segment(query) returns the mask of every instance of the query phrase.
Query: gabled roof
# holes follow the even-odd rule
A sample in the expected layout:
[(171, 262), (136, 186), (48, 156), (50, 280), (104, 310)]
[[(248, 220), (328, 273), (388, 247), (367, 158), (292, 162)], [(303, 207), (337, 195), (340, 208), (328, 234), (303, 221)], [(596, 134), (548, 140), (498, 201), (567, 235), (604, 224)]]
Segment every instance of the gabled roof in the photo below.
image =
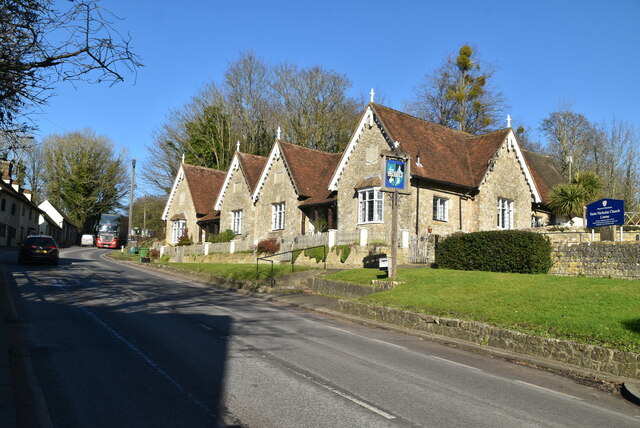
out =
[(329, 180), (341, 157), (342, 153), (337, 154), (319, 151), (284, 142), (281, 142), (281, 146), (284, 160), (286, 165), (290, 171), (299, 197), (315, 198), (328, 196), (327, 188)]
[(341, 155), (316, 150), (277, 140), (263, 169), (260, 178), (252, 196), (254, 201), (258, 199), (260, 191), (271, 167), (276, 160), (281, 156), (298, 198), (305, 201), (304, 205), (323, 203), (331, 200), (332, 192), (328, 190), (329, 179), (340, 159)]
[(556, 185), (567, 181), (557, 169), (554, 164), (553, 160), (548, 156), (529, 151), (521, 150), (529, 166), (543, 203), (548, 203), (550, 192)]
[(250, 194), (252, 194), (256, 187), (265, 164), (267, 163), (267, 157), (240, 152), (236, 152), (229, 167), (224, 180), (214, 204), (214, 210), (220, 210), (223, 199), (230, 182), (232, 174), (239, 169), (241, 170), (248, 186)]
[(204, 167), (191, 165), (182, 163), (176, 175), (173, 187), (169, 195), (162, 218), (163, 220), (167, 220), (168, 210), (175, 196), (178, 185), (184, 177), (185, 179), (198, 217), (204, 216), (212, 209), (226, 175), (226, 172)]
[(367, 107), (358, 127), (354, 133), (328, 187), (332, 190), (337, 190), (337, 184), (362, 131), (367, 124), (372, 126), (377, 125), (386, 139), (391, 150), (395, 142), (399, 142), (399, 150), (408, 154), (411, 159), (411, 175), (438, 182), (446, 183), (471, 189), (480, 187), (488, 173), (491, 164), (498, 150), (505, 142), (515, 150), (522, 169), (529, 183), (534, 200), (538, 200), (536, 189), (518, 145), (513, 131), (509, 128), (478, 136), (470, 134), (426, 121), (381, 105), (370, 103)]

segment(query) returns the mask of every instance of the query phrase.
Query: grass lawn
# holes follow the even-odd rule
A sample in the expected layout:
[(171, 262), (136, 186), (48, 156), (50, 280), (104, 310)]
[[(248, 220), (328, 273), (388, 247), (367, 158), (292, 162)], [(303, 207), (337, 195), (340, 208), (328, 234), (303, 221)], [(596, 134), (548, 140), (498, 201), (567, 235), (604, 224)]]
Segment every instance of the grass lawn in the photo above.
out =
[[(398, 280), (407, 283), (392, 290), (358, 299), (367, 303), (398, 308), (435, 315), (483, 322), (523, 332), (552, 338), (565, 339), (629, 351), (640, 352), (640, 281), (579, 277), (560, 277), (549, 275), (535, 275), (426, 269), (398, 269)], [(374, 269), (356, 269), (331, 275), (326, 278), (363, 284), (377, 278), (380, 272)]]

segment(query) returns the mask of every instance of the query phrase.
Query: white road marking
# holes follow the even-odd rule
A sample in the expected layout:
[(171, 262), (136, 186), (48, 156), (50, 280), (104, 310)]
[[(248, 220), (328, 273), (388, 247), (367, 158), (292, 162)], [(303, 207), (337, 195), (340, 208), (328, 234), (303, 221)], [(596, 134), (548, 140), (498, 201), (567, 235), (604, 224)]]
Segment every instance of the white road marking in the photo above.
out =
[(346, 330), (340, 328), (327, 325), (324, 326), (324, 327), (342, 332), (348, 334), (360, 337), (361, 338), (380, 343), (386, 345), (398, 348), (403, 350), (407, 350), (408, 349), (400, 345), (395, 344), (381, 340), (368, 337)]
[(578, 397), (567, 394), (553, 390), (540, 386), (526, 382), (518, 380), (516, 380), (516, 382), (533, 388), (554, 394), (581, 401), (585, 401), (583, 399)]
[(439, 357), (431, 355), (430, 358), (432, 358), (441, 361), (458, 366), (470, 369), (475, 371), (482, 372), (483, 372), (483, 370), (475, 367), (460, 363), (454, 361)]
[(304, 373), (302, 373), (293, 369), (289, 368), (289, 370), (296, 374), (317, 385), (328, 390), (333, 393), (342, 397), (362, 407), (383, 417), (387, 419), (392, 420), (396, 419), (396, 417), (382, 410), (367, 403), (326, 384), (317, 380), (310, 376)]

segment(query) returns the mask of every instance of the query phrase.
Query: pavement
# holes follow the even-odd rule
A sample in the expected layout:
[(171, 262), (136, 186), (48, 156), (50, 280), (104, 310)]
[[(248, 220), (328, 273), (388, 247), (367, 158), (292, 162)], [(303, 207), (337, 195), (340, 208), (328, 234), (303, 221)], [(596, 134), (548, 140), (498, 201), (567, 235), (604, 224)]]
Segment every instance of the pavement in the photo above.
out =
[[(556, 371), (562, 373), (572, 373), (581, 378), (601, 379), (621, 385), (621, 395), (635, 404), (640, 405), (640, 381), (618, 378), (598, 372), (589, 371), (555, 361), (533, 358), (523, 355), (477, 345), (473, 343), (425, 333), (354, 316), (338, 312), (338, 298), (306, 293), (276, 293), (272, 294), (258, 293), (251, 293), (238, 290), (238, 292), (312, 311), (317, 312), (363, 324), (400, 332), (411, 335), (473, 351), (484, 353), (509, 360), (529, 363), (537, 367)], [(10, 360), (6, 334), (6, 323), (11, 321), (11, 315), (7, 313), (12, 304), (6, 300), (11, 298), (6, 282), (4, 271), (0, 276), (0, 296), (3, 301), (0, 307), (0, 318), (3, 322), (0, 329), (0, 428), (16, 428), (15, 404), (13, 397)], [(127, 262), (122, 262), (144, 269), (156, 269), (150, 266)], [(175, 274), (171, 272), (164, 273), (185, 279), (185, 275)]]

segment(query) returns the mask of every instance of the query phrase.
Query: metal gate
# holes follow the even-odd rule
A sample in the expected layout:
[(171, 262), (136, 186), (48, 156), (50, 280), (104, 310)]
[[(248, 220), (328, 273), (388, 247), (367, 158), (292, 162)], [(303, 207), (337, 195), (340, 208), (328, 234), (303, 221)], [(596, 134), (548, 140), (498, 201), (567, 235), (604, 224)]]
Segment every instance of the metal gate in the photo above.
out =
[(411, 239), (409, 243), (408, 262), (412, 264), (425, 264), (430, 263), (430, 247), (429, 243), (431, 235), (426, 236), (416, 237)]

